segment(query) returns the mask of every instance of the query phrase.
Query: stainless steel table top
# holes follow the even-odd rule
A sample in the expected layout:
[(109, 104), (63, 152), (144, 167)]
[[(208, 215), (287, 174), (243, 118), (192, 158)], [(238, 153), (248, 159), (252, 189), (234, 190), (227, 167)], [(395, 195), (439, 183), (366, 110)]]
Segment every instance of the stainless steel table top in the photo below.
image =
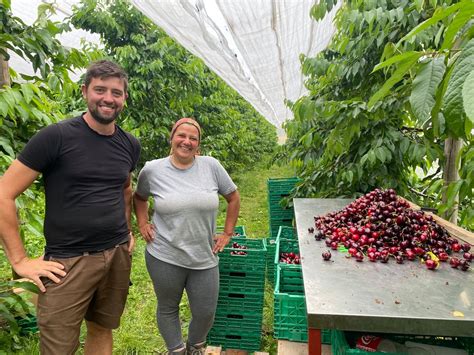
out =
[(331, 250), (332, 256), (331, 261), (324, 261), (321, 256), (322, 252), (328, 249), (323, 241), (315, 241), (314, 235), (308, 233), (308, 228), (314, 226), (314, 217), (343, 208), (353, 200), (343, 199), (314, 199), (298, 198), (293, 201), (301, 257), (309, 327), (319, 329), (335, 329), (361, 331), (412, 334), (458, 336), (474, 336), (474, 269), (465, 272), (451, 268), (448, 263), (442, 263), (441, 267), (435, 271), (429, 270), (417, 261), (398, 264), (392, 259), (386, 264), (366, 260), (357, 263), (353, 258), (347, 258), (345, 253)]

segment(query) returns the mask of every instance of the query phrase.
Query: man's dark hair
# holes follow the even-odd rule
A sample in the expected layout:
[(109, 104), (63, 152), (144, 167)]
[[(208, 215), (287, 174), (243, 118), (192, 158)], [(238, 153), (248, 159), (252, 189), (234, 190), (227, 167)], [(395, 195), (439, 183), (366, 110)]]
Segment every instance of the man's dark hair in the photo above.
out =
[(102, 79), (110, 77), (116, 77), (124, 80), (124, 88), (126, 93), (128, 86), (128, 77), (124, 69), (117, 64), (111, 61), (107, 60), (100, 60), (92, 63), (88, 68), (85, 76), (84, 83), (85, 86), (88, 87), (93, 78), (98, 78)]

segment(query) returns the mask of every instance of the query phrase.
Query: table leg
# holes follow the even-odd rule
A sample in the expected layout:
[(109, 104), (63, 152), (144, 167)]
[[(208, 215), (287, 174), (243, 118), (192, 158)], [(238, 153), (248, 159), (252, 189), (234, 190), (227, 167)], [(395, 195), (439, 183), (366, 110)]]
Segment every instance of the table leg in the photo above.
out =
[(321, 355), (322, 353), (321, 333), (320, 329), (309, 328), (308, 331), (308, 355)]

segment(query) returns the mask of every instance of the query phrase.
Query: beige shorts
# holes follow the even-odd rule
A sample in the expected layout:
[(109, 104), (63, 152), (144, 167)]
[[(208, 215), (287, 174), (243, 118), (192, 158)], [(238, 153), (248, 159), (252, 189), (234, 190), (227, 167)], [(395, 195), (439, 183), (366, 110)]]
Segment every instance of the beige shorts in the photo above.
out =
[(94, 322), (107, 329), (113, 329), (118, 327), (124, 309), (129, 287), (131, 266), (131, 258), (128, 252), (128, 243), (124, 243), (113, 248), (99, 252), (68, 258), (51, 258), (50, 261), (56, 261), (64, 265), (67, 275), (57, 284), (48, 279), (44, 281), (46, 292), (39, 294), (37, 316), (40, 333), (40, 349), (42, 354), (74, 354), (79, 346), (79, 340), (80, 330), (83, 319)]

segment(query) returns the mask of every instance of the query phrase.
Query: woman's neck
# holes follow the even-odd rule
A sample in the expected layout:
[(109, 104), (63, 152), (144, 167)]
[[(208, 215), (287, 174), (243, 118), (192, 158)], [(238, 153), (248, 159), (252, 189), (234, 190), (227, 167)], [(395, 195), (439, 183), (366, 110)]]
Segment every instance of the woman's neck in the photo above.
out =
[(193, 165), (194, 161), (195, 158), (193, 156), (191, 159), (183, 161), (173, 154), (170, 157), (171, 163), (177, 168), (181, 169), (185, 169), (190, 167)]

